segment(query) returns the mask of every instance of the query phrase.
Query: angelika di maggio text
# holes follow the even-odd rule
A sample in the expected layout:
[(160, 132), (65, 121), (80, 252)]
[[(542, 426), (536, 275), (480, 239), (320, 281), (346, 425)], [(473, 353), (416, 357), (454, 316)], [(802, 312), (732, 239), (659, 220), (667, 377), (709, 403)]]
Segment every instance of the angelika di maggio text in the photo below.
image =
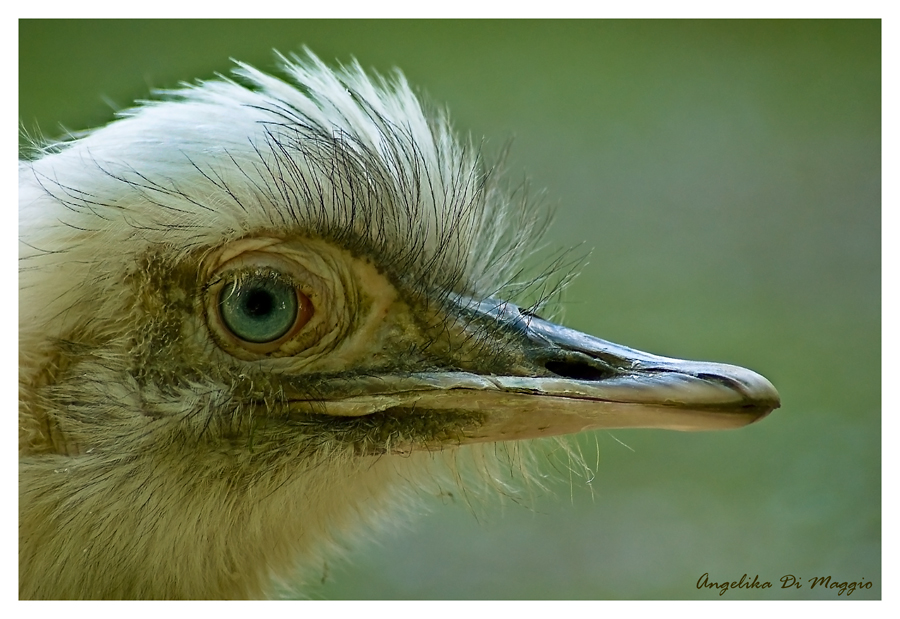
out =
[[(754, 576), (752, 581), (746, 573), (737, 581), (730, 581), (716, 582), (711, 580), (708, 573), (704, 573), (697, 581), (697, 589), (712, 588), (719, 589), (719, 596), (723, 595), (730, 589), (766, 589), (774, 586), (768, 581), (760, 581), (758, 575)], [(808, 585), (811, 590), (818, 587), (835, 590), (838, 596), (845, 594), (849, 597), (856, 589), (872, 589), (872, 583), (863, 579), (857, 582), (853, 582), (833, 580), (831, 576), (821, 576), (808, 579)], [(803, 589), (803, 580), (791, 574), (780, 577), (781, 589)]]

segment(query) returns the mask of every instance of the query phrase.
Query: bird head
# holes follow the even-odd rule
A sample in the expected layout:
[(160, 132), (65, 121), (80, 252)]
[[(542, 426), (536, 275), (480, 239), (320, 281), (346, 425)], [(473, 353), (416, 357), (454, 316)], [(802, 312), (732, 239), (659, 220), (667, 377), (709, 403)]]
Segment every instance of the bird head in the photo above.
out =
[(41, 149), (20, 166), (20, 595), (24, 597), (249, 597), (262, 595), (272, 577), (317, 554), (334, 532), (381, 511), (394, 480), (414, 477), (425, 459), (471, 444), (537, 438), (600, 428), (642, 427), (693, 430), (738, 427), (757, 420), (779, 405), (774, 387), (758, 374), (735, 366), (675, 360), (636, 351), (554, 324), (502, 297), (541, 230), (528, 204), (483, 166), (475, 147), (456, 138), (444, 113), (427, 113), (399, 72), (389, 79), (369, 76), (356, 64), (331, 70), (312, 55), (284, 61), (285, 81), (240, 64), (234, 80), (219, 79), (183, 88), (124, 113), (108, 126)]

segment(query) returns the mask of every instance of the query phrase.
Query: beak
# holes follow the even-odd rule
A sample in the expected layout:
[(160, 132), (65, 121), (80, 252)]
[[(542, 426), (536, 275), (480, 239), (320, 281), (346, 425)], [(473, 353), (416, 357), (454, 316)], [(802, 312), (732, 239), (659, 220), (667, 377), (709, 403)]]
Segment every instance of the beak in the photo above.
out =
[(655, 428), (687, 431), (738, 428), (759, 420), (781, 405), (778, 393), (769, 381), (753, 371), (732, 365), (665, 358), (629, 348), (551, 323), (503, 301), (460, 298), (453, 302), (459, 314), (474, 322), (492, 322), (517, 342), (522, 360), (512, 376), (462, 371), (434, 371), (358, 379), (339, 397), (319, 402), (327, 415), (353, 418), (382, 413), (399, 419), (404, 416), (441, 415), (454, 419), (454, 435), (432, 440), (417, 441), (395, 450), (439, 449), (445, 445), (527, 439), (611, 428)]

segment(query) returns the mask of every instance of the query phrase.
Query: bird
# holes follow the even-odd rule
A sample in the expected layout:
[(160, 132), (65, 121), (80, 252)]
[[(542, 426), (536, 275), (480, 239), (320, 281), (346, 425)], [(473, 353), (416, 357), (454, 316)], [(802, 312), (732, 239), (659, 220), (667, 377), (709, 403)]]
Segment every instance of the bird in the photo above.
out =
[(478, 449), (490, 456), (495, 445), (607, 428), (726, 429), (754, 423), (781, 405), (775, 386), (754, 371), (730, 365), (680, 360), (644, 353), (545, 320), (540, 304), (516, 304), (517, 295), (542, 278), (522, 280), (522, 262), (535, 250), (542, 227), (538, 207), (504, 181), (500, 166), (487, 166), (474, 140), (458, 138), (446, 111), (423, 101), (398, 70), (386, 75), (364, 70), (357, 61), (330, 66), (308, 50), (279, 58), (280, 70), (270, 74), (238, 61), (231, 75), (183, 85), (118, 113), (110, 124), (53, 142), (35, 142), (19, 163), (19, 597), (25, 599), (239, 599), (271, 596), (274, 582), (327, 557), (342, 533), (372, 523), (390, 510), (405, 484), (416, 484), (435, 461)]

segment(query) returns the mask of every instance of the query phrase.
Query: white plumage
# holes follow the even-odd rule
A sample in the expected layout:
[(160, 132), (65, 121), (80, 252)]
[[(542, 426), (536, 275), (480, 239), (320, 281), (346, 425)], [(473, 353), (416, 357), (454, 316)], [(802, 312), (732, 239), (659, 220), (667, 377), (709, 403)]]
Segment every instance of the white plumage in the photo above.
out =
[(217, 80), (188, 87), (122, 114), (118, 121), (65, 143), (45, 146), (31, 160), (20, 162), (20, 596), (30, 598), (233, 598), (265, 595), (271, 578), (317, 558), (334, 532), (374, 518), (390, 500), (395, 479), (413, 480), (436, 452), (453, 453), (459, 445), (560, 434), (598, 427), (662, 427), (688, 429), (741, 426), (777, 407), (777, 394), (767, 380), (742, 368), (658, 358), (553, 325), (496, 297), (510, 283), (525, 251), (535, 240), (528, 206), (485, 171), (475, 149), (455, 137), (444, 114), (427, 114), (400, 74), (388, 80), (368, 77), (356, 64), (333, 71), (312, 56), (284, 63), (285, 82), (241, 64), (235, 81)]

